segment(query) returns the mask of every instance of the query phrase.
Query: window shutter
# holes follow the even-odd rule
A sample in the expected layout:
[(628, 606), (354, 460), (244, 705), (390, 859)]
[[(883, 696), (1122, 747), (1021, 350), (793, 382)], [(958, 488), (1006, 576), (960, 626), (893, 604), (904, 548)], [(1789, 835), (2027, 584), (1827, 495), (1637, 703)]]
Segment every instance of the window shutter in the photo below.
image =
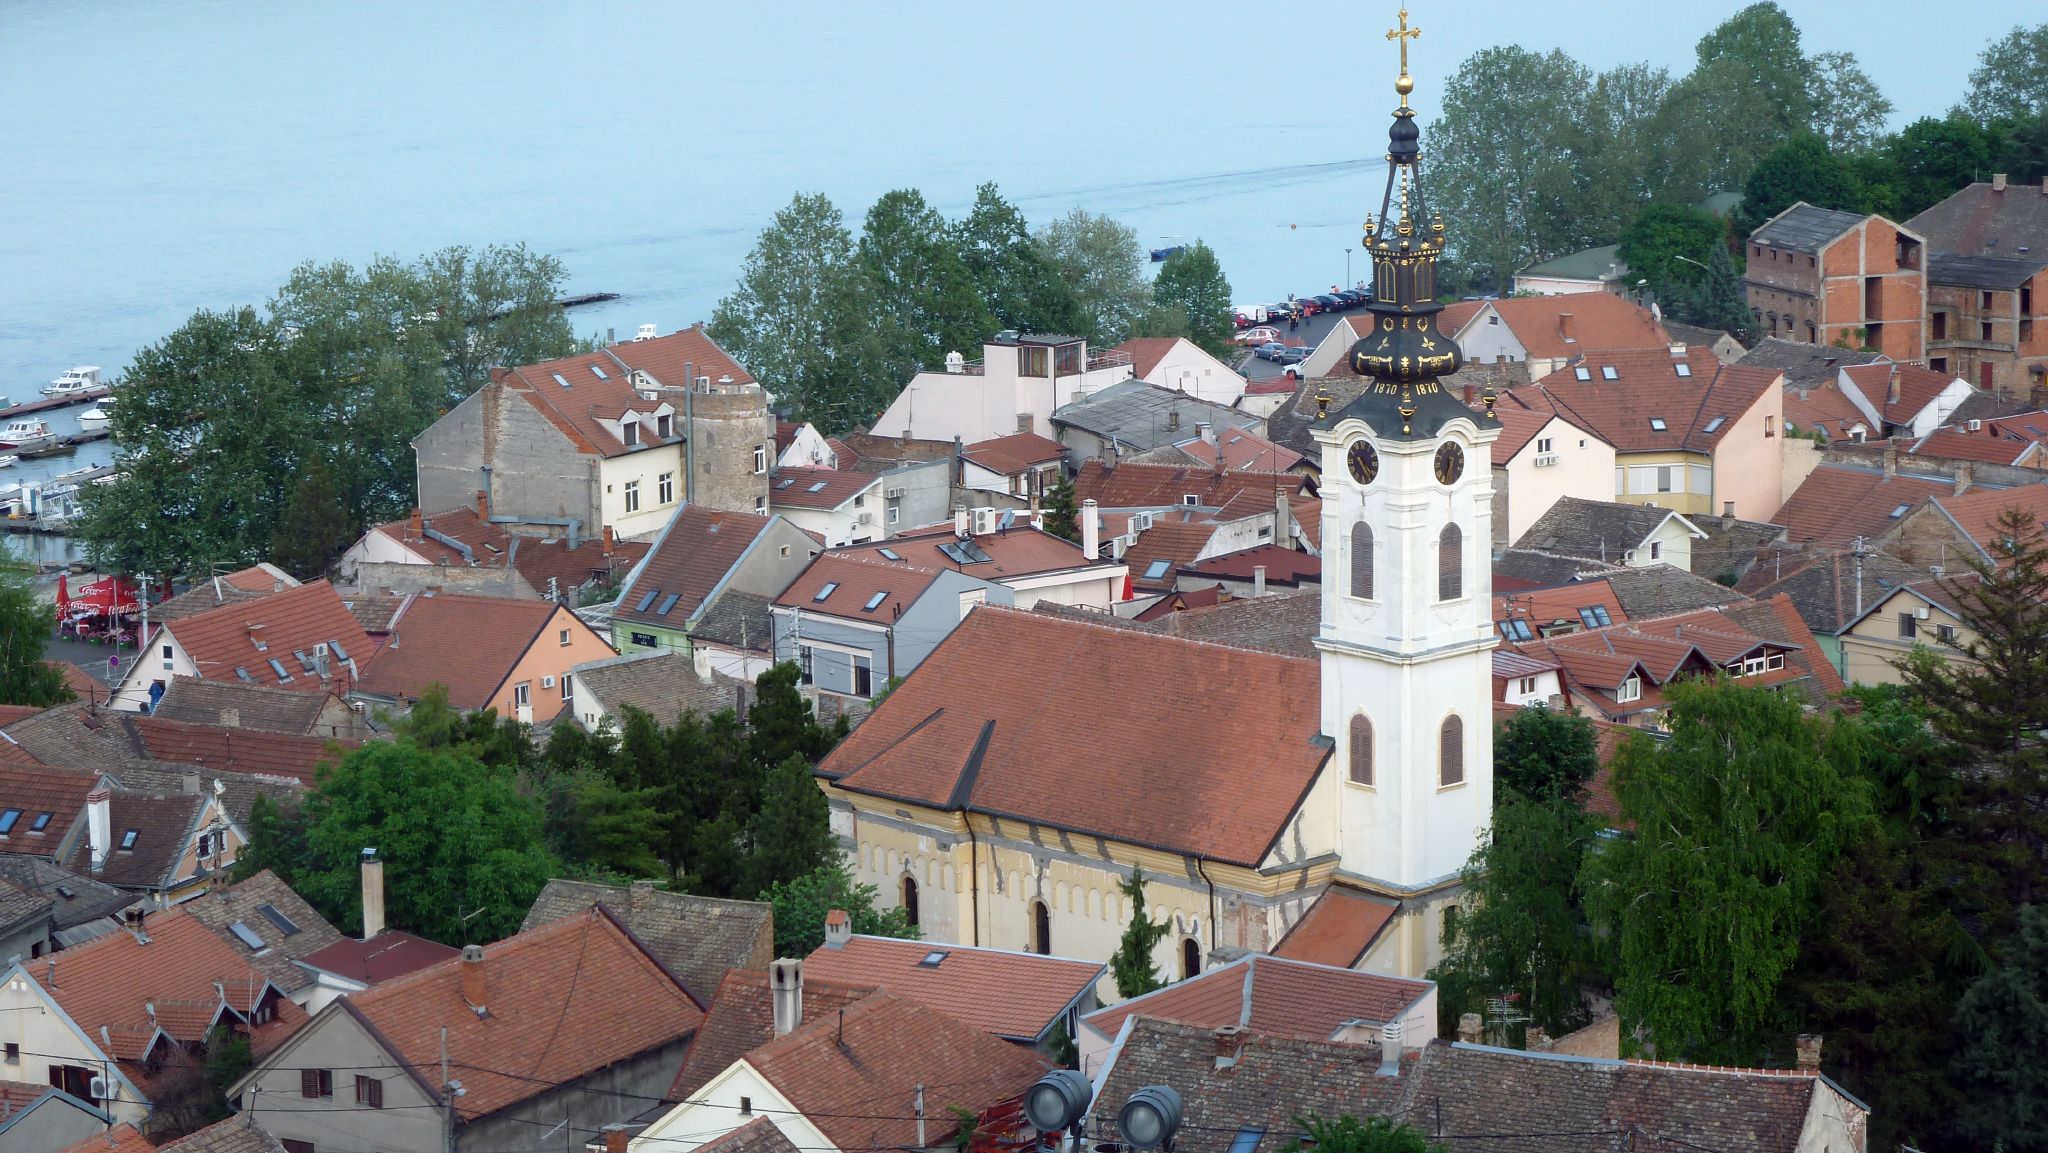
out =
[(301, 1091), (304, 1098), (318, 1098), (320, 1094), (320, 1078), (321, 1070), (313, 1069), (301, 1069)]
[(1458, 600), (1462, 595), (1463, 552), (1462, 547), (1462, 531), (1456, 524), (1445, 525), (1440, 535), (1438, 560), (1439, 600)]
[(1373, 535), (1369, 524), (1362, 520), (1353, 525), (1350, 544), (1351, 596), (1370, 600), (1374, 595), (1374, 574)]
[(358, 1104), (374, 1108), (383, 1108), (381, 1080), (371, 1077), (359, 1075), (356, 1078), (356, 1100)]
[(1461, 718), (1453, 714), (1444, 720), (1440, 729), (1440, 781), (1440, 788), (1460, 784), (1464, 781), (1463, 752), (1463, 726)]
[(1373, 742), (1373, 730), (1370, 720), (1361, 712), (1354, 716), (1350, 722), (1349, 775), (1353, 783), (1369, 786), (1374, 785)]

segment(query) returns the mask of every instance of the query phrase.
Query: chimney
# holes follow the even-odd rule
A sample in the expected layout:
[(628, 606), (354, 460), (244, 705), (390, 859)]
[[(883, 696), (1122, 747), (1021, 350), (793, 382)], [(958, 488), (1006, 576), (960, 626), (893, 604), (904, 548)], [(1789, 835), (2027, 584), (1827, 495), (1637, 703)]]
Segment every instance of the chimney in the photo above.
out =
[(362, 940), (367, 941), (381, 934), (385, 928), (385, 910), (383, 864), (374, 847), (364, 847), (361, 852)]
[(1274, 490), (1275, 500), (1273, 543), (1282, 548), (1292, 550), (1294, 546), (1293, 542), (1292, 525), (1293, 520), (1292, 511), (1284, 486), (1276, 485)]
[(1225, 454), (1222, 447), (1219, 443), (1214, 446), (1213, 474), (1218, 477), (1223, 476), (1226, 472)]
[(479, 520), (488, 521), (490, 514), (490, 498), (487, 490), (479, 489), (476, 493), (476, 510)]
[(605, 1153), (628, 1153), (630, 1134), (630, 1126), (624, 1123), (611, 1123), (603, 1127), (603, 1134)]
[(1482, 1037), (1482, 1016), (1475, 1012), (1461, 1014), (1458, 1027), (1458, 1041), (1468, 1044), (1479, 1044)]
[(1478, 395), (1478, 388), (1476, 383), (1468, 383), (1464, 386), (1463, 393), (1463, 400), (1469, 406), (1477, 404)]
[(1958, 463), (1954, 479), (1954, 487), (1952, 495), (1960, 496), (1969, 490), (1974, 482), (1974, 462), (1964, 461)]
[(1167, 415), (1167, 431), (1177, 431), (1180, 426), (1180, 411), (1176, 408), (1170, 409)]
[(1898, 456), (1898, 448), (1895, 441), (1887, 440), (1882, 451), (1882, 462), (1883, 474), (1887, 477), (1893, 477), (1897, 475)]
[(1894, 405), (1900, 403), (1901, 395), (1901, 385), (1898, 367), (1894, 364), (1888, 372), (1887, 405)]
[(218, 717), (218, 724), (224, 728), (240, 728), (240, 720), (239, 707), (228, 707), (220, 710)]
[(1800, 1034), (1795, 1037), (1796, 1067), (1804, 1071), (1818, 1071), (1821, 1064), (1822, 1034)]
[(1539, 1025), (1531, 1023), (1527, 1027), (1525, 1033), (1525, 1051), (1546, 1051), (1550, 1048), (1552, 1043), (1545, 1030)]
[(828, 910), (825, 919), (825, 929), (824, 944), (827, 949), (842, 949), (850, 940), (852, 933), (850, 915), (845, 909), (835, 909)]
[(1377, 1073), (1383, 1077), (1396, 1077), (1400, 1076), (1404, 1030), (1402, 1022), (1398, 1020), (1386, 1022), (1381, 1031), (1380, 1046), (1381, 1061)]
[(773, 961), (770, 967), (773, 1033), (775, 1037), (785, 1036), (801, 1026), (803, 1009), (803, 984), (801, 959), (780, 958)]
[(710, 683), (712, 679), (712, 669), (710, 659), (710, 650), (702, 645), (693, 645), (691, 652), (693, 663), (693, 670), (700, 682)]
[(1035, 419), (1033, 413), (1017, 413), (1017, 433), (1035, 433)]
[(1206, 443), (1215, 444), (1217, 440), (1213, 424), (1203, 420), (1195, 425), (1200, 439)]
[(410, 538), (415, 539), (423, 539), (425, 523), (422, 511), (415, 507), (411, 512), (410, 519)]
[(1244, 1031), (1242, 1027), (1234, 1025), (1225, 1025), (1214, 1030), (1215, 1060), (1215, 1068), (1219, 1070), (1233, 1067), (1236, 1063), (1241, 1050)]
[(602, 525), (602, 557), (611, 558), (615, 553), (615, 540), (614, 529), (611, 524)]
[(488, 1016), (484, 967), (484, 949), (481, 945), (470, 944), (463, 947), (461, 954), (461, 993), (469, 1008), (480, 1017)]
[(1570, 312), (1561, 312), (1558, 318), (1558, 330), (1560, 338), (1567, 341), (1575, 340), (1572, 333), (1572, 321), (1575, 315)]
[(1995, 193), (2002, 193), (2007, 189), (2008, 173), (1992, 173), (1991, 190)]
[(110, 811), (111, 793), (106, 787), (92, 789), (87, 798), (87, 816), (91, 866), (96, 872), (105, 865), (111, 846), (111, 815)]
[(1723, 518), (1733, 519), (1735, 515), (1735, 502), (1732, 500), (1723, 501)]
[(1085, 559), (1092, 561), (1099, 559), (1100, 551), (1100, 513), (1097, 501), (1091, 498), (1082, 501), (1080, 512), (1080, 524), (1081, 546)]
[(969, 525), (969, 513), (963, 504), (955, 506), (953, 516), (955, 537), (961, 539), (966, 539), (970, 536)]
[(1253, 570), (1253, 583), (1252, 596), (1257, 597), (1262, 597), (1266, 595), (1267, 587), (1267, 570), (1265, 565), (1256, 565)]

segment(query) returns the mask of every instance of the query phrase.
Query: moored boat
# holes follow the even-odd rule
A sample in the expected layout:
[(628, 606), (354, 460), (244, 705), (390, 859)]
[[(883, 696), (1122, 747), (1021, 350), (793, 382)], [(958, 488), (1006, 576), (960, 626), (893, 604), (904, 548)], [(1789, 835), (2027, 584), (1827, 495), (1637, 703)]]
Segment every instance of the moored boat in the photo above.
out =
[(30, 417), (13, 420), (0, 431), (0, 449), (11, 449), (20, 452), (32, 452), (56, 446), (57, 438), (46, 421)]
[(65, 372), (41, 390), (44, 395), (55, 398), (76, 396), (102, 387), (100, 376), (101, 371), (98, 366), (79, 366)]

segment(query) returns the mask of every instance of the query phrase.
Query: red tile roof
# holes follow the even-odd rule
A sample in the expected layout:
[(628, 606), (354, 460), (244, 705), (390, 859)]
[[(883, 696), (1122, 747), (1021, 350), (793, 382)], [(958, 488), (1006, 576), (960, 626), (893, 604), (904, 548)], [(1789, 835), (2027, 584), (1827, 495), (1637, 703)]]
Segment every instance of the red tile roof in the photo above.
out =
[[(348, 674), (339, 654), (329, 649), (330, 680), (325, 682), (295, 656), (302, 651), (310, 658), (318, 644), (336, 645), (361, 668), (373, 653), (369, 637), (327, 581), (319, 580), (249, 601), (237, 602), (176, 620), (165, 627), (194, 662), (202, 680), (248, 680), (256, 684), (299, 691), (344, 691)], [(275, 659), (290, 679), (281, 678), (270, 663)]]
[(288, 777), (310, 785), (319, 767), (334, 761), (344, 752), (363, 743), (357, 740), (293, 735), (183, 723), (150, 716), (136, 716), (133, 722), (149, 758), (217, 770)]
[[(0, 764), (0, 810), (19, 808), (22, 812), (10, 833), (0, 836), (0, 853), (15, 853), (39, 856), (53, 856), (75, 822), (82, 818), (87, 796), (97, 783), (97, 774)], [(35, 821), (44, 813), (51, 814), (41, 834), (31, 831)], [(12, 742), (0, 742), (14, 748)]]
[[(843, 789), (942, 809), (979, 811), (1238, 864), (1255, 865), (1265, 857), (1318, 773), (1329, 750), (1314, 740), (1320, 734), (1320, 669), (1315, 661), (1169, 638), (1092, 623), (985, 607), (971, 614), (819, 767)], [(1117, 701), (1130, 691), (1133, 670), (1143, 670), (1147, 683), (1173, 687), (1148, 699), (1146, 708), (1076, 711), (1076, 702)], [(1089, 775), (1090, 787), (1079, 794), (1070, 786), (1076, 772)]]
[(1869, 430), (1872, 437), (1882, 431), (1871, 427), (1870, 421), (1847, 395), (1831, 382), (1811, 389), (1786, 387), (1783, 396), (1783, 416), (1788, 427), (1802, 431), (1821, 431), (1831, 439), (1846, 439), (1849, 434), (1848, 430), (1860, 425)]
[(103, 1133), (97, 1133), (63, 1149), (57, 1153), (157, 1153), (157, 1147), (141, 1134), (132, 1124), (121, 1122)]
[[(989, 561), (960, 564), (941, 549), (959, 541), (950, 525), (915, 530), (884, 540), (834, 548), (829, 555), (938, 570), (952, 569), (987, 580), (996, 581), (1114, 563), (1105, 554), (1093, 563), (1084, 558), (1080, 546), (1022, 522), (1005, 531), (975, 535), (971, 542)], [(897, 554), (901, 561), (891, 561), (882, 555), (883, 549)]]
[[(1928, 479), (1901, 475), (1888, 477), (1878, 472), (1825, 464), (1815, 469), (1787, 499), (1773, 519), (1787, 528), (1789, 542), (1795, 545), (1816, 544), (1827, 549), (1847, 546), (1857, 537), (1871, 538), (1882, 534), (1926, 500), (1953, 491), (1953, 482), (1946, 479)], [(1901, 505), (1905, 509), (1896, 516), (1892, 515)]]
[(1195, 495), (1200, 507), (1217, 508), (1246, 493), (1273, 507), (1276, 487), (1291, 496), (1303, 491), (1303, 481), (1294, 475), (1227, 471), (1219, 476), (1211, 466), (1187, 467), (1125, 463), (1106, 469), (1100, 460), (1090, 460), (1083, 465), (1074, 483), (1076, 502), (1094, 498), (1102, 509), (1148, 508), (1185, 505), (1187, 495)]
[(1438, 327), (1440, 331), (1456, 339), (1462, 331), (1477, 315), (1487, 302), (1482, 300), (1457, 301), (1445, 306), (1438, 315)]
[(1532, 631), (1540, 634), (1548, 628), (1585, 628), (1588, 624), (1580, 614), (1582, 609), (1604, 608), (1611, 624), (1626, 624), (1628, 616), (1609, 582), (1604, 579), (1593, 579), (1511, 593), (1497, 592), (1494, 598), (1494, 622), (1520, 618), (1528, 622)]
[(1222, 599), (1222, 585), (1214, 585), (1206, 588), (1185, 592), (1176, 591), (1166, 594), (1130, 619), (1140, 622), (1148, 622), (1160, 619), (1175, 613), (1197, 609), (1214, 607)]
[(1382, 1024), (1402, 1017), (1434, 988), (1431, 982), (1390, 977), (1333, 966), (1255, 954), (1162, 989), (1089, 1014), (1083, 1023), (1103, 1036), (1115, 1038), (1125, 1018), (1135, 1015), (1211, 1029), (1234, 1025), (1259, 1034), (1313, 1041), (1327, 1040), (1352, 1023)]
[(611, 344), (608, 349), (512, 369), (497, 376), (496, 383), (525, 399), (560, 429), (579, 452), (613, 457), (639, 450), (624, 445), (599, 422), (598, 413), (616, 417), (629, 409), (649, 413), (664, 402), (680, 408), (680, 398), (660, 394), (655, 401), (642, 400), (629, 384), (629, 371), (642, 370), (660, 385), (676, 388), (688, 387), (683, 366), (690, 363), (693, 374), (718, 380), (729, 376), (735, 384), (751, 384), (754, 380), (699, 327), (648, 340)]
[(2022, 458), (2037, 451), (2042, 441), (1992, 431), (1971, 433), (1959, 428), (1941, 428), (1911, 443), (1906, 451), (1912, 455), (1952, 460), (1964, 460), (2003, 465), (2018, 465)]
[[(772, 997), (766, 972), (734, 969), (727, 971), (713, 996), (705, 1019), (694, 1038), (683, 1066), (670, 1089), (667, 1100), (680, 1101), (692, 1098), (705, 1084), (750, 1051), (774, 1039)], [(874, 991), (872, 986), (842, 984), (806, 976), (802, 988), (802, 1021), (817, 1021), (861, 1000)]]
[(963, 454), (968, 460), (1005, 476), (1015, 476), (1032, 467), (1064, 459), (1064, 447), (1058, 442), (1031, 432), (1022, 432), (982, 441), (964, 447)]
[(421, 970), (459, 956), (459, 950), (401, 931), (388, 929), (369, 940), (343, 940), (307, 955), (302, 961), (305, 965), (372, 986)]
[[(682, 629), (767, 526), (772, 518), (712, 510), (698, 504), (682, 508), (659, 536), (648, 559), (623, 590), (614, 619), (654, 624)], [(639, 607), (651, 592), (655, 595), (644, 610)]]
[(1399, 909), (1399, 903), (1378, 898), (1347, 886), (1333, 884), (1324, 890), (1273, 950), (1276, 958), (1317, 963), (1348, 970), (1357, 963)]
[[(1154, 525), (1140, 532), (1123, 557), (1132, 584), (1138, 588), (1156, 590), (1173, 589), (1180, 571), (1194, 564), (1211, 542), (1219, 525), (1212, 518), (1192, 511), (1159, 513)], [(1163, 563), (1165, 568), (1154, 567)]]
[(1113, 350), (1129, 353), (1132, 359), (1133, 372), (1136, 377), (1145, 378), (1157, 367), (1160, 361), (1180, 343), (1182, 338), (1174, 337), (1136, 337), (1115, 346)]
[[(1888, 423), (1908, 424), (1954, 382), (1955, 377), (1912, 364), (1885, 363), (1845, 367), (1839, 371), (1848, 376)], [(1895, 381), (1899, 390), (1899, 400), (1890, 400), (1890, 389)]]
[(928, 942), (856, 935), (840, 947), (822, 946), (805, 960), (805, 977), (885, 989), (898, 996), (919, 1001), (957, 1020), (1009, 1040), (1036, 1043), (1105, 972), (1105, 964), (1026, 953)]
[[(1776, 369), (1724, 364), (1704, 348), (1689, 348), (1682, 358), (1663, 348), (1588, 353), (1583, 365), (1562, 367), (1529, 387), (1509, 390), (1499, 408), (1514, 404), (1536, 411), (1553, 410), (1600, 436), (1622, 452), (1676, 451), (1711, 452), (1750, 409), (1782, 385), (1782, 374)], [(1579, 380), (1576, 374), (1583, 367), (1591, 379)], [(1688, 367), (1689, 375), (1679, 376), (1678, 366)], [(1614, 380), (1604, 377), (1607, 369), (1615, 371)]]
[(1651, 312), (1620, 296), (1606, 293), (1583, 293), (1555, 296), (1517, 297), (1488, 302), (1532, 358), (1568, 357), (1597, 350), (1603, 353), (1615, 350), (1656, 350), (1667, 355), (1671, 339)]
[[(397, 1049), (396, 1056), (423, 1076), (437, 1077), (444, 1042), (450, 1068), (459, 1069), (466, 1092), (456, 1109), (464, 1121), (487, 1115), (600, 1069), (689, 1035), (704, 1017), (686, 991), (600, 906), (586, 914), (554, 922), (484, 947), (480, 963), (453, 959), (350, 996), (347, 1001)], [(478, 1015), (463, 997), (464, 966), (482, 965), (486, 1014)]]
[(811, 467), (787, 467), (775, 470), (770, 483), (770, 501), (773, 506), (829, 510), (836, 509), (867, 489), (881, 485), (880, 475), (862, 472)]
[(799, 608), (808, 612), (854, 620), (892, 622), (918, 600), (939, 574), (939, 570), (862, 555), (831, 552), (819, 555), (775, 602), (778, 606)]
[(1959, 496), (1943, 495), (1935, 497), (1933, 503), (1978, 546), (1985, 560), (1992, 559), (1992, 549), (2002, 534), (1999, 525), (2000, 518), (2008, 511), (2018, 511), (2038, 523), (2048, 519), (2048, 485), (2032, 484), (2003, 490), (1981, 488), (1971, 490)]
[[(359, 688), (364, 692), (384, 697), (416, 699), (433, 683), (447, 687), (450, 705), (458, 709), (479, 709), (489, 705), (517, 665), (537, 643), (556, 644), (552, 632), (559, 627), (589, 633), (589, 625), (555, 602), (452, 595), (414, 596), (392, 623), (392, 639), (366, 665)], [(550, 706), (559, 711), (562, 701), (542, 697), (533, 707), (536, 720), (551, 719)]]
[(1265, 567), (1268, 582), (1280, 586), (1293, 586), (1305, 581), (1320, 581), (1322, 557), (1305, 552), (1269, 544), (1207, 558), (1186, 567), (1183, 571), (1190, 575), (1209, 577), (1222, 577), (1247, 581), (1254, 579), (1254, 568)]

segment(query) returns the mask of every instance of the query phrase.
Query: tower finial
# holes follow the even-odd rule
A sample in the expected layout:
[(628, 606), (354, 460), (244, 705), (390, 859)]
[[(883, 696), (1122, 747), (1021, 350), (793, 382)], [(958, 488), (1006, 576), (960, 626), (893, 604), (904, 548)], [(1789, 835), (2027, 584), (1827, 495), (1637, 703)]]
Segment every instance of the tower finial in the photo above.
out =
[(1402, 107), (1406, 107), (1408, 95), (1413, 91), (1414, 83), (1408, 71), (1408, 40), (1419, 38), (1422, 30), (1418, 27), (1410, 29), (1407, 22), (1408, 14), (1405, 7), (1398, 12), (1399, 27), (1386, 32), (1386, 39), (1399, 43), (1400, 72), (1395, 83), (1396, 90), (1402, 99)]

